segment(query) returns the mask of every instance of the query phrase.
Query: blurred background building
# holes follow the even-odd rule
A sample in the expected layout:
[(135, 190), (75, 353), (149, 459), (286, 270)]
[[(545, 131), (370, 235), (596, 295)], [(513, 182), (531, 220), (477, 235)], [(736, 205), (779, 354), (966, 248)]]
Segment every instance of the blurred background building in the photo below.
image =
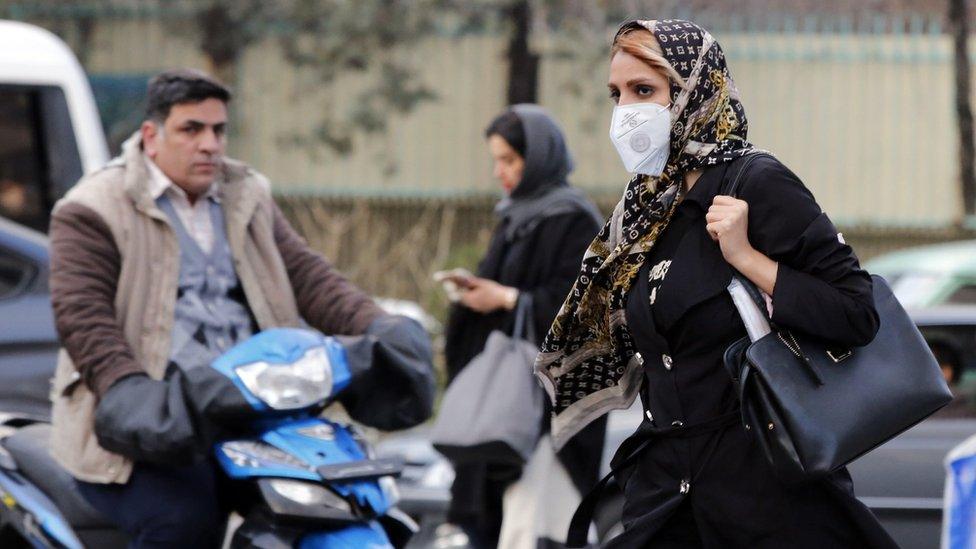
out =
[(148, 76), (179, 65), (214, 71), (235, 89), (229, 152), (270, 176), (285, 210), (310, 241), (371, 292), (417, 300), (436, 311), (444, 305), (429, 278), (434, 269), (469, 264), (478, 257), (492, 223), (491, 206), (498, 196), (483, 138), (484, 125), (509, 102), (534, 101), (546, 106), (562, 123), (578, 164), (572, 179), (609, 210), (628, 179), (606, 135), (612, 106), (606, 92), (608, 43), (618, 23), (627, 18), (689, 18), (708, 27), (724, 47), (749, 117), (751, 142), (771, 151), (797, 172), (864, 258), (906, 244), (969, 237), (973, 226), (963, 196), (953, 30), (962, 22), (949, 15), (955, 0), (751, 1), (418, 0), (414, 1), (242, 0), (117, 0), (0, 2), (0, 18), (28, 21), (53, 31), (69, 43), (90, 76), (112, 152), (141, 122), (141, 102)]

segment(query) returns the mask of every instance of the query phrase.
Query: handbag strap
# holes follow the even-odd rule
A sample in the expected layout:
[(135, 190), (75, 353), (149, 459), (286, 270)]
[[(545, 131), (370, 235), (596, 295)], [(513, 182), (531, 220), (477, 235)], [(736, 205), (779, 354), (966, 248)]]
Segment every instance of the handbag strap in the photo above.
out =
[[(733, 277), (728, 288), (734, 304), (745, 326), (751, 341), (756, 341), (772, 331), (764, 299), (761, 292), (753, 282), (733, 268)], [(720, 193), (737, 199), (742, 176), (750, 165), (758, 158), (763, 156), (772, 157), (767, 152), (755, 152), (745, 156), (734, 178), (723, 183)]]
[(584, 496), (573, 515), (567, 535), (566, 548), (581, 548), (587, 545), (589, 528), (604, 490), (611, 480), (624, 468), (631, 466), (643, 453), (654, 440), (646, 439), (635, 448), (592, 488), (589, 493)]
[(753, 162), (760, 157), (765, 157), (774, 158), (771, 154), (763, 151), (758, 151), (748, 154), (742, 157), (743, 159), (739, 169), (735, 177), (729, 182), (723, 184), (719, 193), (737, 198), (742, 175)]
[(679, 427), (656, 427), (645, 419), (631, 438), (624, 441), (618, 451), (624, 452), (622, 459), (618, 461), (614, 458), (611, 463), (611, 470), (583, 497), (572, 518), (567, 535), (566, 548), (586, 547), (589, 528), (604, 490), (609, 482), (623, 470), (633, 465), (654, 441), (663, 438), (691, 438), (721, 430), (740, 421), (741, 411), (737, 409), (700, 422)]
[(517, 300), (515, 310), (515, 316), (512, 337), (516, 339), (524, 339), (537, 344), (534, 322), (532, 320), (533, 309), (532, 304), (532, 294), (520, 291)]
[[(733, 277), (727, 289), (742, 320), (750, 340), (754, 342), (773, 331), (763, 295), (757, 286), (749, 279), (733, 268)], [(811, 363), (809, 358), (800, 347), (796, 339), (787, 331), (777, 330), (779, 337), (797, 358), (800, 364), (818, 385), (823, 385), (824, 381)], [(746, 169), (760, 156), (772, 156), (764, 152), (756, 152), (747, 156), (740, 167), (734, 179), (728, 184), (723, 184), (721, 193), (737, 198), (741, 178)]]

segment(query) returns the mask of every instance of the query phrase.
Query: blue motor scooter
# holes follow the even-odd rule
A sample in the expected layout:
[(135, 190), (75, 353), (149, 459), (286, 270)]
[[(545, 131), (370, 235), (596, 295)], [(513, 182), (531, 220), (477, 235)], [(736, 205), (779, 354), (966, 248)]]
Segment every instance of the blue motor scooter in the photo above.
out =
[[(210, 365), (230, 381), (253, 411), (234, 428), (235, 437), (217, 441), (213, 449), (216, 462), (224, 472), (233, 495), (234, 516), (240, 525), (229, 529), (225, 543), (233, 547), (297, 547), (303, 549), (402, 548), (417, 528), (410, 518), (395, 508), (397, 498), (394, 478), (403, 466), (395, 460), (374, 458), (371, 448), (355, 427), (319, 417), (319, 413), (348, 386), (352, 377), (343, 346), (337, 340), (309, 330), (285, 328), (264, 331), (230, 349)], [(67, 547), (124, 547), (127, 538), (94, 511), (77, 492), (72, 477), (54, 462), (48, 452), (50, 425), (20, 417), (0, 417), (0, 546)]]

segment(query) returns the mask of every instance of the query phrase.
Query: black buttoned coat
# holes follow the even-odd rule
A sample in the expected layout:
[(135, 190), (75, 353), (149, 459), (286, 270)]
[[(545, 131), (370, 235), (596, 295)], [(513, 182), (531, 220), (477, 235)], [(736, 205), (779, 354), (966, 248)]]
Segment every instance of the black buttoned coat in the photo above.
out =
[[(625, 497), (623, 516), (625, 532), (610, 542), (609, 547), (811, 548), (838, 547), (889, 547), (895, 545), (866, 506), (855, 498), (849, 473), (843, 469), (820, 481), (788, 486), (775, 477), (756, 443), (737, 419), (722, 427), (685, 438), (655, 437), (634, 465), (624, 468), (617, 478)], [(741, 159), (706, 170), (677, 207), (674, 216), (650, 253), (627, 301), (627, 321), (643, 361), (645, 380), (641, 393), (646, 421), (658, 428), (698, 425), (724, 415), (734, 417), (739, 403), (721, 358), (728, 345), (746, 334), (727, 290), (733, 271), (705, 229), (705, 215), (713, 199), (743, 165)], [(749, 204), (748, 235), (751, 245), (779, 264), (771, 305), (773, 323), (844, 345), (863, 345), (871, 340), (878, 327), (870, 276), (860, 268), (857, 258), (800, 180), (776, 159), (766, 156), (756, 159), (741, 176), (739, 197)], [(617, 453), (616, 464), (640, 442), (632, 436)]]

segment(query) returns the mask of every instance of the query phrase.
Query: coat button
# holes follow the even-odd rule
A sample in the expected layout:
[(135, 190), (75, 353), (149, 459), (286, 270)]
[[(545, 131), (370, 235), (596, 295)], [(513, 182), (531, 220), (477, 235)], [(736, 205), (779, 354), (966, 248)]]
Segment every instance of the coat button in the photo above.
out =
[(638, 352), (636, 353), (635, 354), (635, 358), (637, 362), (639, 365), (643, 365), (644, 360), (643, 359), (642, 355)]
[(674, 420), (671, 424), (672, 427), (683, 427), (683, 422), (679, 420)]
[(653, 422), (653, 418), (652, 414), (650, 410), (647, 410), (646, 409), (645, 414), (649, 421)]
[(688, 494), (690, 490), (691, 485), (690, 480), (686, 479), (682, 479), (679, 486), (679, 490), (681, 494)]
[(668, 355), (663, 353), (662, 358), (662, 362), (665, 368), (665, 369), (670, 371), (672, 368), (673, 363), (672, 358)]

